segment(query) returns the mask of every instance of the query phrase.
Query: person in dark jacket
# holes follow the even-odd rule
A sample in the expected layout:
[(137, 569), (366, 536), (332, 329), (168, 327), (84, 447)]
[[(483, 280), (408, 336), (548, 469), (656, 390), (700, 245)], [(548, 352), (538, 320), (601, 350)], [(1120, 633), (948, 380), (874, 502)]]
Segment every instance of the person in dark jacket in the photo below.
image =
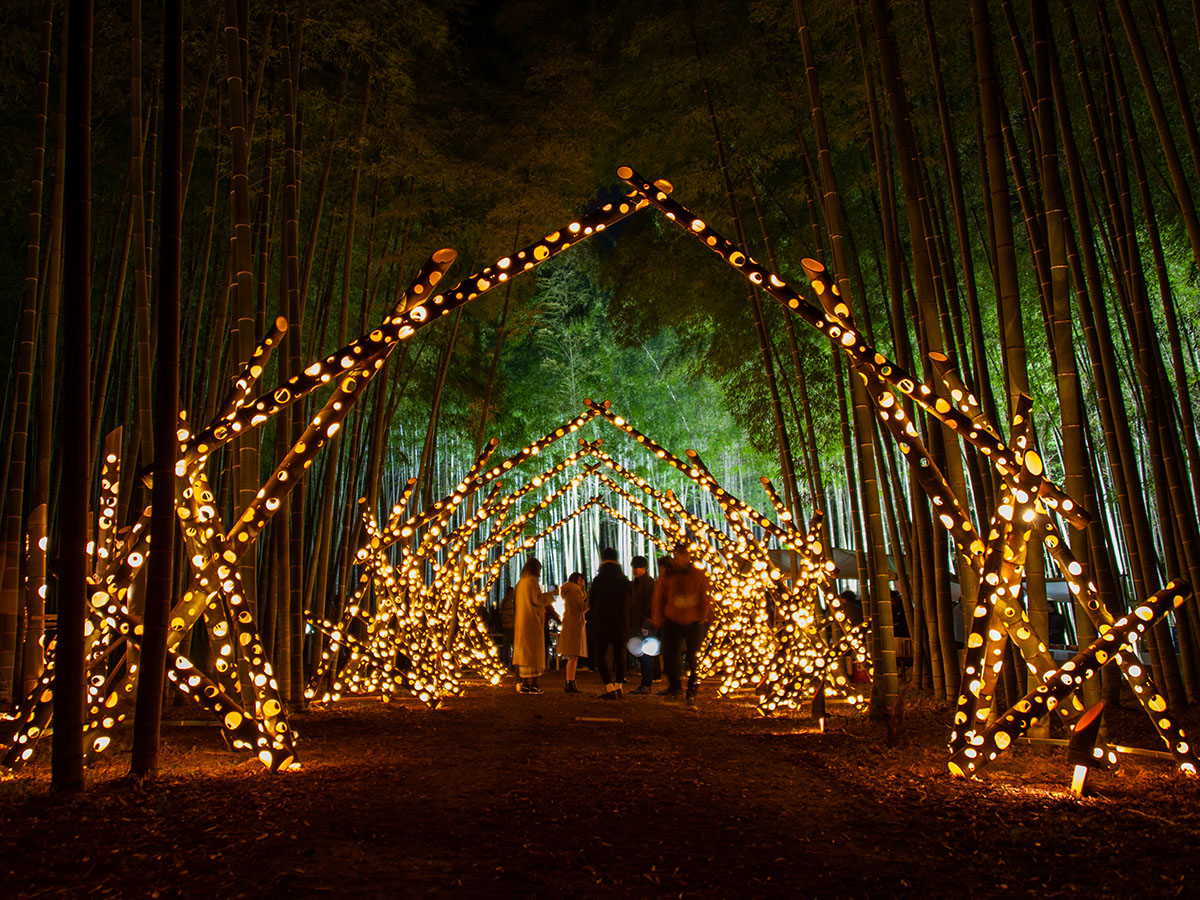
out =
[(516, 612), (515, 601), (515, 588), (511, 587), (505, 592), (500, 604), (500, 616), (502, 640), (502, 646), (501, 653), (503, 662), (511, 667), (513, 655)]
[(657, 654), (645, 652), (644, 645), (649, 640), (657, 641), (657, 632), (651, 621), (653, 596), (656, 582), (648, 573), (648, 560), (643, 556), (634, 556), (631, 561), (631, 567), (634, 577), (632, 582), (629, 621), (631, 634), (639, 636), (644, 647), (638, 656), (641, 674), (641, 685), (631, 693), (643, 695), (651, 693)]
[[(624, 673), (630, 594), (630, 583), (620, 566), (615, 548), (604, 548), (601, 552), (601, 565), (591, 585), (589, 596), (590, 609), (588, 618), (593, 627), (592, 635), (589, 639), (593, 665), (598, 671), (605, 684), (605, 691), (600, 698), (610, 700), (621, 698)], [(608, 659), (611, 652), (612, 669)]]

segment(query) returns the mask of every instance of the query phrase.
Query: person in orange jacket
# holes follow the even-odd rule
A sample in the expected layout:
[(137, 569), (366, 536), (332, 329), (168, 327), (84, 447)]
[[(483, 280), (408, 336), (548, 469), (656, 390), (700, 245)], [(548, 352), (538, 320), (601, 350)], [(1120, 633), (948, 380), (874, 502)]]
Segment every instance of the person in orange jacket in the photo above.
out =
[(686, 702), (689, 707), (695, 707), (698, 686), (697, 657), (711, 610), (707, 575), (694, 564), (686, 541), (680, 541), (674, 548), (670, 563), (660, 575), (655, 587), (651, 620), (655, 626), (661, 629), (664, 667), (668, 678), (668, 698), (679, 698), (681, 689), (681, 645), (685, 648), (688, 679)]

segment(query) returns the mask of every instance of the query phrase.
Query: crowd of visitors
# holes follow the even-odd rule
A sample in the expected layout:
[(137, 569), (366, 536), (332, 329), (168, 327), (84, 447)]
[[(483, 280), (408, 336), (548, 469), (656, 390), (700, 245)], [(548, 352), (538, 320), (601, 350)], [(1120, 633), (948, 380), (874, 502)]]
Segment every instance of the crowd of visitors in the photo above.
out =
[[(556, 595), (562, 598), (561, 624), (555, 651), (565, 662), (565, 692), (581, 693), (576, 682), (580, 658), (587, 658), (605, 686), (599, 698), (611, 701), (622, 699), (627, 653), (637, 659), (641, 682), (632, 694), (649, 695), (660, 666), (667, 677), (667, 687), (657, 693), (671, 699), (685, 698), (687, 705), (694, 708), (698, 686), (697, 657), (711, 611), (707, 575), (692, 562), (686, 541), (678, 543), (671, 556), (658, 560), (658, 581), (649, 574), (648, 559), (639, 555), (631, 558), (632, 580), (627, 576), (613, 547), (601, 550), (601, 564), (589, 588), (582, 574), (575, 572), (561, 586), (543, 591), (540, 581), (541, 563), (535, 557), (526, 561), (515, 589), (505, 596), (499, 607), (505, 654), (511, 643), (511, 662), (517, 671), (519, 693), (536, 694), (544, 691), (537, 683), (546, 665), (546, 629)], [(682, 688), (684, 671), (687, 676), (686, 695)]]
[[(520, 693), (544, 693), (538, 683), (550, 657), (565, 660), (565, 692), (578, 694), (577, 673), (582, 664), (598, 674), (604, 687), (598, 698), (611, 702), (623, 698), (627, 659), (639, 681), (633, 695), (651, 695), (655, 681), (665, 674), (666, 684), (656, 694), (695, 707), (699, 683), (698, 656), (713, 612), (708, 576), (692, 559), (687, 540), (675, 544), (670, 555), (657, 559), (657, 578), (651, 576), (648, 558), (638, 555), (630, 559), (631, 578), (626, 575), (616, 550), (608, 546), (600, 551), (601, 563), (589, 586), (581, 572), (575, 572), (559, 587), (541, 588), (541, 562), (532, 556), (524, 563), (519, 580), (491, 610), (490, 629), (499, 639), (501, 659), (515, 669)], [(892, 590), (893, 608), (901, 613), (893, 618), (898, 660), (912, 662), (911, 642), (899, 595)], [(864, 609), (854, 590), (842, 590), (837, 599), (848, 626), (863, 623)], [(858, 664), (850, 674), (856, 682), (868, 679), (867, 666)], [(1051, 615), (1051, 635), (1061, 635), (1065, 627)], [(560, 622), (556, 638), (551, 637), (550, 624)]]

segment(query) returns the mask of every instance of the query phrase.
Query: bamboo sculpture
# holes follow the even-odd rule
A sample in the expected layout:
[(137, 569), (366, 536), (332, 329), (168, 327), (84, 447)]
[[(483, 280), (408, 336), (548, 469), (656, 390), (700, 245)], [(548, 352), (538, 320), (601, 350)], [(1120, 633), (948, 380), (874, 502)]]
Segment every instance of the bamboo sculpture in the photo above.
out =
[[(251, 399), (272, 351), (286, 333), (287, 321), (278, 318), (246, 364), (212, 421), (193, 431), (182, 414), (177, 432), (180, 444), (176, 472), (176, 509), (191, 570), (190, 586), (171, 610), (167, 677), (175, 687), (219, 720), (235, 747), (251, 751), (272, 772), (289, 767), (295, 758), (294, 736), (236, 567), (324, 445), (337, 433), (355, 403), (397, 345), (443, 315), (647, 206), (646, 201), (633, 196), (605, 205), (469, 277), (445, 292), (435, 290), (457, 255), (450, 249), (435, 251), (379, 327), (322, 360), (313, 363), (266, 394)], [(149, 553), (148, 509), (131, 530), (123, 548), (109, 555), (94, 552), (89, 621), (86, 630), (92, 676), (86, 727), (92, 752), (102, 752), (131, 710), (138, 667), (131, 659), (113, 684), (106, 661), (118, 645), (138, 646), (141, 623), (128, 607), (128, 594)], [(334, 387), (331, 395), (229, 530), (223, 528), (206, 476), (207, 462), (225, 445), (325, 385)], [(28, 760), (53, 717), (53, 646), (51, 642), (37, 684), (18, 708), (18, 730), (3, 763), (12, 769)], [(202, 617), (213, 642), (213, 672), (203, 672), (178, 649)], [(114, 504), (104, 498), (97, 534), (106, 538)], [(116, 476), (106, 477), (107, 490), (115, 490)], [(105, 463), (115, 471), (119, 463), (114, 456)]]
[[(461, 692), (468, 669), (495, 684), (504, 672), (477, 608), (505, 565), (590, 508), (597, 507), (666, 550), (685, 539), (710, 578), (716, 618), (701, 654), (703, 671), (721, 676), (720, 693), (757, 687), (764, 715), (814, 698), (818, 690), (857, 705), (866, 699), (852, 687), (843, 670), (846, 659), (866, 663), (860, 627), (850, 627), (831, 588), (834, 570), (821, 541), (819, 515), (807, 536), (799, 534), (782, 515), (778, 525), (723, 489), (693, 450), (684, 462), (611, 411), (608, 404), (587, 400), (583, 413), (489, 470), (486, 465), (496, 442), (492, 441), (452, 492), (401, 522), (410, 499), (411, 484), (394, 507), (387, 528), (379, 529), (370, 510), (363, 511), (367, 539), (356, 555), (362, 573), (339, 622), (314, 621), (331, 639), (305, 696), (331, 702), (348, 695), (376, 694), (386, 698), (405, 693), (432, 707)], [(628, 434), (658, 461), (680, 470), (719, 501), (725, 531), (691, 512), (669, 491), (662, 493), (601, 450), (602, 442), (581, 440), (579, 449), (501, 498), (498, 488), (501, 474), (519, 474), (521, 465), (597, 418)], [(627, 517), (597, 495), (531, 536), (525, 533), (538, 517), (589, 479), (627, 502), (643, 522)], [(766, 547), (744, 523), (750, 517), (797, 554), (803, 565), (792, 585), (786, 586)], [(519, 501), (541, 487), (549, 490), (542, 499), (515, 513)], [(468, 512), (477, 492), (495, 486), (474, 512)], [(555, 478), (580, 470), (551, 491)], [(483, 536), (481, 525), (494, 521), (491, 532)]]
[[(449, 291), (436, 290), (456, 254), (437, 250), (380, 326), (256, 398), (251, 396), (288, 324), (279, 318), (252, 354), (214, 418), (195, 429), (181, 415), (175, 503), (190, 568), (190, 584), (171, 611), (167, 678), (178, 690), (219, 719), (234, 746), (248, 750), (274, 772), (295, 760), (295, 741), (237, 566), (398, 344), (447, 313), (648, 205), (653, 206), (827, 338), (846, 355), (865, 387), (883, 428), (896, 441), (981, 586), (967, 629), (963, 684), (950, 742), (952, 773), (973, 775), (1051, 711), (1069, 720), (1082, 711), (1078, 686), (1110, 661), (1119, 667), (1183, 772), (1196, 773), (1196, 756), (1133, 648), (1139, 635), (1190, 596), (1189, 586), (1175, 581), (1118, 620), (1104, 608), (1067, 545), (1055, 515), (1079, 529), (1090, 520), (1081, 506), (1045, 477), (1027, 398), (1021, 398), (1006, 443), (943, 353), (929, 356), (939, 383), (926, 385), (869, 345), (856, 327), (849, 305), (819, 261), (802, 262), (818, 304), (813, 304), (670, 197), (671, 185), (619, 168), (633, 192), (470, 276)], [(835, 595), (819, 514), (803, 534), (767, 483), (778, 523), (727, 492), (693, 451), (677, 458), (603, 405), (588, 401), (584, 413), (490, 469), (491, 441), (453, 492), (408, 517), (412, 481), (381, 527), (365, 508), (366, 544), (357, 551), (360, 576), (339, 623), (314, 622), (332, 637), (305, 696), (331, 700), (348, 693), (409, 694), (432, 706), (461, 692), (467, 669), (497, 683), (503, 671), (477, 609), (506, 562), (587, 509), (600, 507), (665, 548), (685, 538), (711, 579), (717, 614), (702, 653), (704, 669), (720, 676), (722, 693), (753, 686), (764, 714), (809, 701), (823, 712), (827, 694), (858, 705), (865, 699), (844, 676), (843, 659), (866, 660), (862, 626), (849, 625)], [(91, 608), (86, 630), (90, 672), (87, 730), (93, 752), (101, 752), (129, 714), (134, 693), (141, 622), (129, 609), (129, 593), (149, 554), (148, 509), (117, 546), (113, 518), (120, 467), (114, 444), (106, 447), (91, 577)], [(228, 531), (221, 522), (206, 473), (208, 461), (225, 445), (325, 385), (333, 392)], [(506, 495), (501, 478), (597, 417), (605, 420), (712, 495), (725, 518), (719, 527), (693, 514), (670, 492), (659, 492), (615, 462), (595, 440)], [(1020, 602), (1023, 567), (1030, 542), (1043, 543), (1097, 628), (1098, 640), (1058, 668)], [(986, 531), (977, 529), (926, 449), (900, 398), (910, 401), (987, 457), (1003, 485)], [(17, 738), (2, 762), (12, 768), (29, 759), (53, 716), (53, 642), (38, 681), (19, 708)], [(523, 532), (561, 493), (590, 479), (626, 498), (644, 521), (638, 524), (596, 497), (530, 537)], [(1039, 684), (1004, 713), (995, 710), (995, 689), (1011, 639)], [(211, 671), (202, 671), (179, 650), (202, 618), (213, 643)], [(800, 564), (789, 587), (750, 525), (796, 554)], [(580, 464), (583, 469), (555, 493), (517, 514), (521, 499)]]
[[(1128, 641), (1190, 596), (1190, 587), (1179, 581), (1164, 589), (1173, 600), (1148, 601), (1135, 609), (1141, 629), (1128, 616), (1117, 620), (1099, 603), (1094, 585), (1083, 580), (1083, 567), (1071, 554), (1053, 512), (1078, 529), (1086, 527), (1090, 518), (1081, 506), (1045, 477), (1043, 464), (1034, 442), (1029, 399), (1024, 397), (1013, 418), (1011, 446), (1007, 446), (943, 353), (929, 356), (941, 385), (930, 386), (909, 374), (868, 344), (856, 327), (849, 307), (821, 262), (804, 259), (805, 274), (821, 305), (813, 304), (670, 197), (661, 182), (651, 183), (626, 166), (617, 174), (670, 220), (694, 236), (750, 281), (822, 333), (846, 354), (857, 375), (863, 380), (880, 422), (897, 442), (949, 533), (983, 584), (969, 627), (963, 684), (950, 743), (952, 773), (973, 774), (997, 756), (981, 749), (995, 732), (986, 725), (996, 717), (992, 707), (996, 682), (1004, 664), (1003, 645), (1011, 639), (1041, 685), (1033, 693), (1046, 689), (1038, 703), (1026, 696), (998, 717), (1009, 740), (1020, 735), (1053, 709), (1068, 719), (1084, 711), (1076, 688), (1109, 659), (1118, 666), (1182, 771), (1195, 775), (1198, 763), (1189, 742)], [(1059, 669), (1020, 603), (1022, 565), (1030, 542), (1042, 541), (1096, 626), (1100, 639)], [(983, 453), (1004, 483), (1003, 494), (984, 540), (954, 495), (897, 398), (897, 392)]]

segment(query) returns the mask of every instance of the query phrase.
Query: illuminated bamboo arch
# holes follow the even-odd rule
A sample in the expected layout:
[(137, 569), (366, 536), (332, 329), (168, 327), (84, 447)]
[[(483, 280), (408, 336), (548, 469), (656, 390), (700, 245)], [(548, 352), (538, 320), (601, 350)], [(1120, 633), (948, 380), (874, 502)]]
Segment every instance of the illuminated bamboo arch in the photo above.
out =
[[(945, 527), (983, 585), (968, 628), (963, 684), (951, 739), (951, 771), (972, 775), (1051, 710), (1069, 718), (1080, 711), (1077, 686), (1110, 659), (1120, 668), (1183, 772), (1196, 773), (1196, 756), (1131, 646), (1145, 628), (1190, 597), (1190, 587), (1175, 581), (1118, 620), (1105, 609), (1068, 548), (1053, 513), (1079, 529), (1090, 521), (1082, 507), (1044, 476), (1026, 397), (1015, 412), (1007, 445), (944, 354), (929, 356), (939, 383), (929, 386), (867, 344), (837, 286), (819, 262), (804, 260), (805, 275), (819, 302), (814, 305), (670, 197), (670, 183), (648, 181), (626, 166), (617, 173), (634, 191), (467, 278), (446, 292), (435, 289), (455, 257), (453, 250), (436, 251), (380, 326), (255, 399), (250, 398), (287, 326), (278, 318), (255, 351), (212, 420), (196, 428), (181, 414), (175, 505), (191, 572), (190, 584), (169, 615), (168, 677), (176, 688), (219, 719), (234, 745), (251, 751), (271, 770), (287, 768), (295, 757), (294, 737), (236, 567), (397, 345), (431, 322), (650, 204), (835, 344), (862, 380), (883, 428), (896, 440)], [(438, 698), (457, 689), (465, 662), (494, 677), (495, 654), (471, 606), (476, 584), (490, 585), (500, 570), (488, 553), (519, 552), (526, 542), (507, 521), (522, 493), (502, 497), (494, 483), (512, 468), (599, 415), (713, 495), (725, 516), (729, 534), (694, 519), (668, 491), (647, 521), (672, 536), (704, 534), (695, 551), (718, 578), (717, 591), (741, 592), (741, 562), (749, 562), (754, 591), (785, 599), (794, 631), (821, 633), (807, 618), (830, 573), (815, 560), (824, 544), (816, 531), (802, 536), (773, 495), (779, 524), (722, 489), (694, 451), (677, 458), (600, 404), (589, 404), (583, 415), (498, 467), (485, 468), (496, 442), (486, 448), (458, 489), (431, 508), (404, 519), (410, 491), (401, 498), (381, 528), (366, 509), (369, 541), (356, 598), (370, 585), (390, 604), (381, 620), (367, 622), (367, 641), (329, 622), (356, 665), (374, 684)], [(106, 444), (86, 635), (91, 674), (86, 729), (93, 752), (101, 752), (130, 713), (137, 671), (133, 662), (109, 677), (107, 659), (140, 641), (141, 622), (128, 609), (129, 592), (149, 553), (148, 509), (117, 547), (113, 519), (120, 466), (114, 444)], [(250, 503), (225, 531), (206, 477), (207, 463), (219, 448), (327, 384), (334, 391)], [(1058, 668), (1019, 602), (1024, 561), (1030, 541), (1042, 542), (1096, 626), (1099, 639)], [(1003, 483), (1001, 499), (984, 533), (977, 530), (929, 454), (900, 399), (908, 400), (984, 454)], [(861, 651), (861, 632), (844, 628), (840, 640), (814, 645), (793, 641), (770, 656), (744, 648), (730, 671), (757, 681), (765, 711), (819, 688), (820, 652)], [(53, 715), (53, 642), (36, 687), (18, 708), (19, 731), (3, 762), (11, 768), (28, 760)], [(1006, 641), (1012, 640), (1040, 683), (1003, 715), (992, 708)], [(752, 524), (810, 561), (810, 571), (790, 598), (746, 524)], [(178, 649), (203, 618), (215, 643), (213, 671), (202, 671)], [(414, 674), (396, 669), (392, 629), (402, 627), (419, 656), (448, 660)], [(407, 564), (397, 568), (386, 562), (386, 548), (421, 533)], [(448, 528), (462, 504), (485, 487), (491, 489), (474, 514)], [(444, 562), (431, 584), (416, 578), (416, 560)], [(723, 658), (721, 626), (708, 641), (709, 663)], [(549, 478), (590, 455), (617, 473), (594, 444)], [(318, 668), (321, 678), (337, 674), (337, 651)], [(473, 535), (492, 516), (498, 520), (486, 540), (473, 542)], [(363, 610), (349, 602), (347, 625)], [(410, 602), (423, 596), (437, 601), (433, 607)], [(830, 600), (831, 618), (840, 625), (836, 601)]]
[[(834, 568), (821, 539), (819, 514), (808, 536), (797, 531), (783, 511), (778, 525), (723, 489), (693, 450), (682, 460), (611, 411), (609, 404), (586, 400), (584, 412), (489, 470), (488, 462), (497, 442), (491, 441), (451, 493), (402, 518), (411, 500), (412, 481), (394, 506), (387, 527), (380, 530), (370, 510), (364, 510), (365, 541), (355, 555), (361, 574), (338, 622), (314, 622), (330, 639), (305, 696), (316, 701), (335, 701), (347, 695), (376, 694), (386, 698), (405, 693), (432, 707), (462, 692), (468, 670), (495, 684), (504, 673), (478, 610), (506, 563), (590, 508), (597, 507), (666, 550), (687, 538), (711, 580), (716, 618), (702, 651), (702, 669), (719, 677), (721, 694), (747, 687), (759, 689), (761, 711), (768, 713), (813, 699), (822, 684), (830, 696), (860, 705), (865, 698), (853, 689), (842, 668), (843, 658), (866, 661), (860, 627), (850, 628), (832, 589)], [(723, 530), (688, 510), (671, 491), (660, 491), (601, 449), (602, 441), (580, 438), (578, 449), (501, 497), (501, 477), (520, 474), (523, 464), (594, 419), (604, 421), (628, 435), (659, 463), (674, 467), (715, 498), (725, 520)], [(526, 533), (539, 517), (590, 479), (610, 494), (625, 500), (641, 522), (624, 515), (597, 495), (532, 535)], [(747, 526), (751, 520), (801, 559), (799, 575), (787, 586), (766, 547)], [(544, 495), (520, 512), (517, 503), (537, 489)], [(488, 485), (492, 490), (472, 512), (476, 496)], [(486, 535), (480, 530), (485, 521), (495, 523)]]
[[(951, 739), (951, 772), (973, 775), (1034, 724), (1056, 709), (1066, 719), (1083, 712), (1077, 687), (1109, 660), (1117, 664), (1180, 768), (1185, 774), (1197, 773), (1197, 760), (1186, 734), (1173, 717), (1130, 644), (1151, 623), (1186, 601), (1192, 590), (1177, 580), (1134, 609), (1134, 614), (1116, 620), (1099, 602), (1094, 585), (1083, 580), (1083, 567), (1071, 554), (1052, 513), (1056, 513), (1076, 528), (1085, 528), (1091, 519), (1083, 508), (1045, 477), (1043, 462), (1035, 446), (1029, 399), (1023, 397), (1012, 419), (1012, 446), (1006, 445), (944, 353), (928, 357), (941, 385), (926, 385), (870, 346), (854, 324), (851, 310), (824, 266), (812, 258), (803, 261), (806, 276), (820, 304), (816, 306), (669, 196), (668, 184), (649, 182), (625, 165), (617, 174), (668, 218), (821, 333), (843, 352), (864, 384), (882, 426), (896, 440), (945, 527), (983, 585), (969, 627), (963, 677)], [(1059, 669), (1019, 602), (1026, 549), (1033, 539), (1043, 543), (1063, 573), (1070, 590), (1096, 624), (1099, 639)], [(984, 455), (1003, 482), (1001, 501), (991, 519), (986, 539), (979, 534), (922, 442), (896, 394), (906, 398)], [(993, 717), (994, 688), (1003, 665), (1003, 645), (1012, 639), (1040, 684), (999, 717), (997, 726), (986, 727)]]
[[(380, 326), (253, 400), (252, 394), (288, 324), (278, 318), (255, 350), (212, 420), (194, 431), (181, 413), (175, 504), (191, 571), (191, 584), (170, 611), (167, 675), (172, 685), (220, 720), (234, 746), (250, 750), (272, 771), (288, 767), (295, 758), (294, 737), (236, 567), (325, 444), (338, 432), (347, 415), (398, 343), (447, 313), (593, 235), (598, 234), (647, 205), (635, 194), (585, 215), (524, 248), (471, 275), (448, 291), (435, 290), (457, 254), (447, 248), (434, 253)], [(88, 712), (85, 726), (91, 752), (102, 752), (131, 713), (137, 669), (132, 661), (116, 681), (107, 675), (106, 661), (118, 646), (138, 646), (142, 623), (128, 608), (128, 593), (149, 552), (149, 510), (144, 511), (121, 549), (113, 551), (110, 540), (119, 462), (114, 453), (106, 453), (97, 549), (93, 550), (89, 618), (85, 628), (90, 672)], [(205, 471), (214, 452), (325, 385), (333, 385), (332, 394), (229, 530), (223, 529)], [(13, 769), (29, 759), (53, 717), (53, 642), (49, 644), (37, 685), (18, 707), (18, 728), (2, 764)], [(202, 671), (178, 649), (203, 617), (215, 645), (213, 672)]]

